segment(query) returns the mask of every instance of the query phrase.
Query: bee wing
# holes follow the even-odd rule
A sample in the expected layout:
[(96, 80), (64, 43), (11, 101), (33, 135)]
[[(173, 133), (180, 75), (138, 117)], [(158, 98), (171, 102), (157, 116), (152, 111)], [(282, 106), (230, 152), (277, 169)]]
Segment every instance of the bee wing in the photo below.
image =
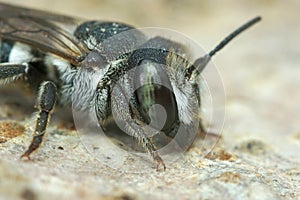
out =
[(51, 53), (66, 59), (73, 64), (77, 64), (84, 59), (87, 51), (88, 51), (84, 44), (77, 40), (72, 33), (80, 21), (77, 19), (60, 15), (53, 14), (46, 12), (19, 7), (9, 5), (0, 3), (0, 38), (2, 38), (21, 42), (29, 45), (42, 51)]

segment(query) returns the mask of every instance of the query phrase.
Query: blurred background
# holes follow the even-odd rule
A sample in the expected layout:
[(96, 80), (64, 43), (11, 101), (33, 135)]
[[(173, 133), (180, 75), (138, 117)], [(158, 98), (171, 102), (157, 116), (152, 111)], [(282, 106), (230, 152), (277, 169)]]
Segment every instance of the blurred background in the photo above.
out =
[(223, 80), (226, 97), (225, 109), (226, 113), (225, 124), (222, 135), (225, 147), (232, 150), (243, 141), (252, 140), (262, 141), (266, 146), (284, 158), (285, 161), (300, 162), (300, 46), (300, 1), (296, 0), (281, 1), (277, 0), (258, 0), (246, 1), (230, 0), (224, 1), (218, 0), (210, 1), (188, 0), (184, 1), (176, 0), (124, 0), (63, 0), (28, 0), (24, 1), (16, 0), (1, 1), (4, 2), (45, 10), (57, 13), (89, 19), (96, 19), (125, 22), (138, 27), (160, 27), (173, 29), (180, 32), (193, 39), (208, 51), (229, 33), (248, 20), (258, 15), (262, 17), (262, 21), (242, 34), (215, 56), (213, 61), (218, 68)]

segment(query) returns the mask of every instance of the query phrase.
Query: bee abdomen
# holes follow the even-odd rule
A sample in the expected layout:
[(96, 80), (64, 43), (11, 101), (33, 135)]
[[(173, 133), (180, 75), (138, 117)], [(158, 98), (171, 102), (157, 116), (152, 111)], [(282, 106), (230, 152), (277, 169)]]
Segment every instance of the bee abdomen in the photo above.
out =
[(0, 40), (0, 63), (4, 63), (9, 62), (9, 56), (14, 45), (14, 42), (6, 40)]
[(12, 63), (16, 64), (27, 63), (31, 62), (36, 58), (43, 58), (44, 54), (44, 53), (32, 48), (28, 45), (23, 43), (11, 41), (9, 40), (1, 40), (0, 38), (0, 63)]

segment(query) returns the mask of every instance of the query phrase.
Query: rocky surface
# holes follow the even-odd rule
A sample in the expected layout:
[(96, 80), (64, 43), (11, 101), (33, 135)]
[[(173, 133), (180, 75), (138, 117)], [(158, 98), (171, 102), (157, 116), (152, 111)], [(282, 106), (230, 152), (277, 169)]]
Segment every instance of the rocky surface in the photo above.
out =
[[(208, 49), (215, 45), (222, 37), (250, 18), (258, 14), (263, 17), (263, 21), (239, 37), (214, 58), (214, 63), (218, 68), (225, 86), (218, 85), (215, 89), (221, 93), (225, 89), (226, 105), (217, 105), (217, 109), (225, 109), (225, 122), (222, 132), (222, 136), (218, 143), (209, 154), (204, 154), (201, 140), (197, 140), (191, 149), (184, 154), (178, 161), (169, 164), (166, 171), (156, 171), (155, 166), (150, 159), (142, 162), (147, 170), (140, 173), (125, 168), (113, 169), (96, 160), (86, 149), (70, 123), (69, 116), (63, 116), (64, 110), (55, 112), (43, 145), (30, 161), (20, 161), (20, 156), (24, 151), (31, 139), (32, 116), (34, 100), (28, 97), (24, 97), (23, 92), (9, 87), (0, 90), (0, 199), (24, 199), (28, 200), (45, 199), (175, 199), (300, 199), (300, 120), (300, 94), (299, 90), (300, 60), (299, 53), (300, 17), (298, 13), (300, 6), (299, 1), (255, 1), (239, 3), (239, 1), (199, 1), (190, 0), (181, 5), (180, 1), (111, 1), (51, 1), (51, 9), (47, 0), (23, 2), (12, 0), (7, 2), (26, 5), (76, 16), (124, 21), (139, 26), (155, 26), (171, 28), (184, 33)], [(215, 139), (206, 137), (207, 143)]]

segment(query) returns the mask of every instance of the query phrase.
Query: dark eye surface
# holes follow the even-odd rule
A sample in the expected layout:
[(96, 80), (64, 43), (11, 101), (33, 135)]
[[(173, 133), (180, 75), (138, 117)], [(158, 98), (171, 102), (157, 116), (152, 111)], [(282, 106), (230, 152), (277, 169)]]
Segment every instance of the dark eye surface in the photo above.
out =
[[(146, 123), (153, 125), (155, 129), (161, 130), (168, 133), (178, 119), (177, 105), (170, 81), (168, 76), (161, 64), (156, 63), (150, 60), (143, 60), (137, 68), (135, 72), (135, 88), (139, 88), (134, 92), (138, 102), (140, 112)], [(159, 105), (159, 107), (155, 107), (155, 105)]]

